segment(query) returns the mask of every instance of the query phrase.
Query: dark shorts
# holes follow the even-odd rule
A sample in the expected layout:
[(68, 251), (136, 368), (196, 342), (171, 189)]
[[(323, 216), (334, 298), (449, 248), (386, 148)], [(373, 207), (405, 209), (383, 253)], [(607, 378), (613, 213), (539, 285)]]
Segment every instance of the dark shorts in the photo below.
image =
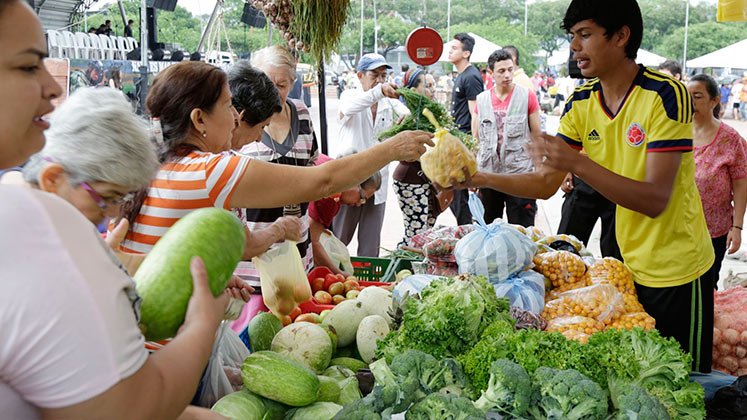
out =
[(645, 309), (656, 321), (656, 329), (665, 337), (672, 337), (676, 339), (683, 350), (690, 353), (693, 359), (692, 371), (706, 373), (711, 372), (712, 356), (714, 311), (713, 286), (714, 273), (713, 268), (697, 279), (684, 285), (672, 287), (654, 288), (635, 284), (639, 300)]

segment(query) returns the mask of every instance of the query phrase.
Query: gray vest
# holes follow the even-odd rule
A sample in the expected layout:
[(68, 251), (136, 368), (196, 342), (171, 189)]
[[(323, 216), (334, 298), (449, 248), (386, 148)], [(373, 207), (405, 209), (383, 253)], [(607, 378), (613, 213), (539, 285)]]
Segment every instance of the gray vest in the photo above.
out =
[(497, 173), (525, 173), (534, 171), (533, 163), (524, 146), (531, 140), (528, 118), (528, 98), (529, 92), (526, 88), (515, 84), (507, 114), (504, 120), (503, 139), (499, 154), (495, 153), (498, 148), (498, 133), (493, 109), (491, 101), (491, 91), (485, 91), (477, 96), (479, 148), (477, 157), (478, 167), (481, 171)]

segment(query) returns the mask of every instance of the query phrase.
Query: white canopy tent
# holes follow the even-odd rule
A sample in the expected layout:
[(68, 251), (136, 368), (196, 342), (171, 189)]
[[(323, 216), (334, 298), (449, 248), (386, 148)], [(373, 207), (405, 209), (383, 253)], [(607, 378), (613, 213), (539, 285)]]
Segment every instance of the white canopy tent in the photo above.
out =
[[(475, 63), (487, 63), (489, 56), (495, 51), (502, 48), (500, 46), (480, 36), (470, 32), (471, 33), (467, 33), (475, 39), (475, 45), (469, 61)], [(448, 54), (450, 46), (449, 43), (450, 41), (444, 44), (442, 54), (439, 61), (448, 62)]]
[(687, 68), (720, 68), (743, 69), (747, 69), (747, 38), (731, 45), (696, 58), (687, 61)]
[[(639, 49), (637, 55), (636, 62), (648, 67), (656, 67), (666, 60), (666, 58), (643, 49)], [(568, 62), (569, 54), (569, 48), (564, 48), (558, 51), (557, 51), (550, 56), (547, 61), (548, 66), (553, 67), (563, 65)]]

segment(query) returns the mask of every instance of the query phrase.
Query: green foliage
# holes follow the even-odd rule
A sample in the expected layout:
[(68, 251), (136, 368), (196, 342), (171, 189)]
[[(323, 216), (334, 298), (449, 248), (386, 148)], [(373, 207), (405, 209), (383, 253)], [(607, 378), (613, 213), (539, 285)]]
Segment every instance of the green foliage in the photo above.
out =
[(608, 400), (607, 395), (601, 386), (574, 369), (561, 370), (545, 367), (541, 367), (535, 371), (534, 379), (537, 395), (537, 404), (532, 406), (530, 410), (534, 418), (562, 418), (567, 420), (596, 419), (604, 418), (608, 410)]
[[(692, 23), (689, 28), (687, 58), (692, 59), (732, 44), (743, 39), (747, 30), (747, 23), (727, 23), (705, 22), (692, 25)], [(658, 47), (653, 49), (656, 53), (669, 58), (676, 59), (681, 62), (684, 44), (684, 27), (679, 26), (658, 42)]]
[[(452, 24), (451, 33), (452, 36), (459, 32), (472, 32), (502, 47), (508, 45), (515, 45), (519, 51), (520, 59), (520, 67), (524, 68), (528, 74), (532, 74), (537, 68), (537, 64), (532, 56), (539, 50), (540, 44), (540, 37), (535, 34), (530, 32), (525, 37), (523, 29), (523, 19), (521, 25), (515, 24), (511, 24), (505, 18), (501, 17), (492, 22), (478, 23), (468, 23)], [(443, 37), (447, 36), (444, 28), (440, 32)]]
[(507, 300), (497, 298), (493, 289), (484, 277), (476, 276), (466, 276), (454, 278), (442, 278), (434, 281), (422, 291), (420, 299), (407, 299), (404, 304), (403, 323), (399, 330), (392, 332), (378, 344), (377, 357), (386, 357), (389, 361), (395, 355), (408, 349), (418, 349), (439, 358), (444, 357), (453, 357), (463, 354), (476, 344), (485, 328), (495, 319), (507, 316), (508, 306)]

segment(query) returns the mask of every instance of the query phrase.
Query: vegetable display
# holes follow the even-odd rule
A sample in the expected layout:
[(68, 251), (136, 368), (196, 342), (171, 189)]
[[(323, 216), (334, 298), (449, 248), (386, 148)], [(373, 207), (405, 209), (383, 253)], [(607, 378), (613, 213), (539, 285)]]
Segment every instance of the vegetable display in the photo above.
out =
[(745, 302), (747, 302), (747, 288), (735, 287), (722, 291), (717, 291), (714, 295), (714, 305), (715, 309), (714, 316), (713, 347), (713, 365), (715, 369), (737, 376), (747, 375), (747, 312), (745, 312)]
[(299, 407), (311, 404), (316, 401), (319, 388), (319, 379), (311, 370), (299, 363), (287, 357), (271, 351), (254, 352), (245, 360), (241, 370), (245, 388), (250, 391), (269, 399), (291, 406)]

